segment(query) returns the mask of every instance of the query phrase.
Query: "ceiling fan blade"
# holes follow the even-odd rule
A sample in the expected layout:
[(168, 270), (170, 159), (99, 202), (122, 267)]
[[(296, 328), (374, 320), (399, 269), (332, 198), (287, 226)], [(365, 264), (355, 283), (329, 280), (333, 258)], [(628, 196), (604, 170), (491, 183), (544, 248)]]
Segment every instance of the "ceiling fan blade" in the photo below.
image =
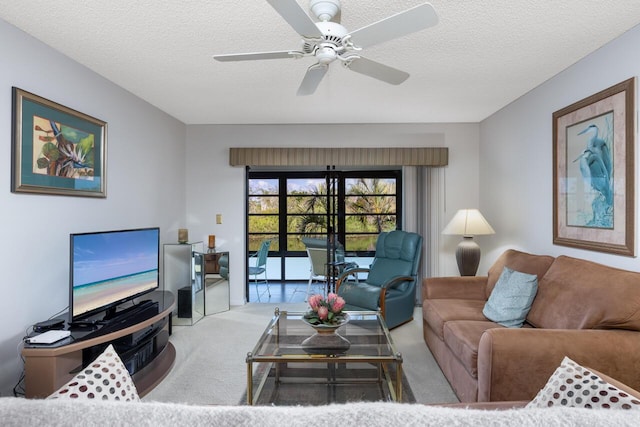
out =
[(295, 0), (267, 0), (268, 2), (284, 19), (297, 33), (306, 38), (322, 38), (322, 33), (321, 32), (310, 17), (300, 6)]
[(399, 13), (351, 32), (351, 41), (358, 47), (363, 48), (400, 37), (432, 26), (436, 25), (438, 21), (438, 17), (432, 5), (428, 3), (423, 4)]
[(328, 69), (328, 65), (316, 64), (309, 67), (297, 92), (297, 95), (300, 96), (310, 95), (314, 93)]
[(344, 64), (345, 66), (351, 70), (374, 78), (391, 84), (397, 85), (402, 83), (409, 77), (409, 73), (385, 65), (365, 58), (360, 57)]
[(224, 62), (236, 61), (253, 60), (275, 59), (290, 58), (295, 58), (303, 56), (305, 54), (303, 52), (293, 51), (282, 51), (264, 52), (250, 53), (228, 54), (218, 55), (214, 55), (213, 58), (219, 61)]

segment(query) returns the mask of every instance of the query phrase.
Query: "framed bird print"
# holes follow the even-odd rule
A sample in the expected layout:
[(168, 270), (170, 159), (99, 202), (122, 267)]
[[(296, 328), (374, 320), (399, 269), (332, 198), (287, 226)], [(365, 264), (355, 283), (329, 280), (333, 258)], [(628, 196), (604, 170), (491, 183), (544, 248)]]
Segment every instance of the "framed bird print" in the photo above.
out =
[(634, 144), (635, 132), (635, 78), (631, 78), (553, 113), (553, 244), (630, 256), (635, 256), (635, 204), (634, 200), (635, 154)]
[(61, 105), (18, 88), (14, 87), (12, 94), (13, 107), (12, 112), (12, 161), (11, 192), (17, 192), (106, 198), (106, 132), (107, 124), (103, 121)]

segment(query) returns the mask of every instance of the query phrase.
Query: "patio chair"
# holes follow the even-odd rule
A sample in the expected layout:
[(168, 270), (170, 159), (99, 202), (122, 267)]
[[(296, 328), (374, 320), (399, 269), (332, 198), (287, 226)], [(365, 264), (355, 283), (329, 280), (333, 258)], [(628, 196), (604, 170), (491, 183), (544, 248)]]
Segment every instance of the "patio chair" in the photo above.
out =
[[(269, 285), (267, 277), (267, 259), (271, 241), (269, 240), (264, 240), (256, 253), (250, 256), (249, 260), (249, 264), (252, 264), (251, 259), (256, 259), (253, 262), (254, 265), (249, 265), (248, 270), (249, 275), (253, 277), (253, 283), (255, 284), (258, 301), (260, 301), (260, 293), (258, 285), (262, 284), (266, 284), (269, 297), (271, 297)], [(263, 274), (264, 278), (258, 278)]]
[(306, 249), (310, 263), (310, 275), (307, 288), (305, 301), (307, 301), (310, 295), (312, 286), (315, 282), (316, 284), (321, 283), (322, 295), (326, 296), (328, 280), (329, 280), (327, 268), (327, 249), (325, 248), (309, 247)]
[[(327, 258), (327, 238), (319, 238), (303, 237), (302, 241), (306, 248), (310, 263), (310, 275), (309, 284), (307, 290), (307, 299), (310, 292), (310, 288), (314, 281), (321, 281), (325, 283), (324, 288), (326, 293), (328, 289), (328, 285), (331, 280), (336, 278), (345, 271), (357, 268), (358, 264), (354, 262), (346, 262), (344, 246), (337, 240), (335, 250), (335, 255)], [(327, 261), (334, 259), (335, 267), (331, 270), (327, 270)], [(354, 275), (356, 280), (358, 275)]]

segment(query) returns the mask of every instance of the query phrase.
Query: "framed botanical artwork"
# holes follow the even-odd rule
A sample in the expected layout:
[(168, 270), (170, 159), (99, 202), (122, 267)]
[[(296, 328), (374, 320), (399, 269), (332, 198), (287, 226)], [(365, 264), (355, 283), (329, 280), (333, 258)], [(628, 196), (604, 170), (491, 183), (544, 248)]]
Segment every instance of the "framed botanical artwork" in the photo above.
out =
[(634, 147), (635, 77), (600, 92), (553, 113), (553, 244), (630, 256), (635, 256), (635, 221), (634, 182), (635, 152)]
[(14, 87), (12, 95), (13, 105), (12, 116), (12, 171), (11, 188), (12, 192), (18, 192), (106, 198), (106, 136), (107, 124), (103, 121), (61, 105), (18, 88)]

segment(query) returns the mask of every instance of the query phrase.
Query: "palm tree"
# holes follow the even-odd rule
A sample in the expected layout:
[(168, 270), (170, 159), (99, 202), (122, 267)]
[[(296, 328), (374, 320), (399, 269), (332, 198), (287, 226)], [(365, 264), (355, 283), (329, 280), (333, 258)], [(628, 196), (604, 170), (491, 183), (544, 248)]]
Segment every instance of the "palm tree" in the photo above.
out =
[(309, 193), (305, 193), (305, 200), (301, 210), (307, 213), (300, 217), (298, 222), (297, 231), (301, 233), (309, 233), (324, 234), (327, 230), (327, 188), (326, 183), (320, 183), (312, 189)]
[(376, 178), (371, 179), (365, 178), (359, 178), (356, 184), (350, 187), (347, 192), (349, 196), (357, 196), (355, 199), (349, 198), (346, 208), (348, 213), (363, 214), (357, 217), (365, 229), (369, 226), (373, 226), (379, 234), (389, 225), (394, 224), (395, 218), (395, 197), (385, 195), (395, 194), (394, 184), (382, 179)]

